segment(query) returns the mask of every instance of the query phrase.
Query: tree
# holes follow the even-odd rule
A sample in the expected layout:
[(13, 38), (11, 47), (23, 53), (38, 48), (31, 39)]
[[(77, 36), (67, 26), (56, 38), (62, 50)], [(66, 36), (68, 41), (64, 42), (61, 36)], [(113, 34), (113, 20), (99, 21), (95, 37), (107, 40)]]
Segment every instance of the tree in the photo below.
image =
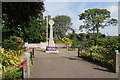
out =
[[(82, 20), (84, 24), (85, 25), (81, 25), (79, 29), (81, 30), (86, 29), (88, 33), (89, 32), (93, 31), (94, 37), (95, 45), (97, 45), (97, 41), (99, 36), (99, 30), (100, 28), (104, 28), (104, 27), (112, 25), (116, 25), (117, 21), (117, 20), (113, 18), (111, 20), (110, 16), (110, 12), (106, 9), (99, 9), (95, 8), (97, 9), (90, 9), (86, 10), (81, 14), (79, 16), (79, 20)], [(95, 35), (96, 30), (97, 32)]]
[(73, 31), (72, 29), (72, 33), (68, 33), (66, 37), (69, 37), (67, 38), (71, 39), (72, 43), (72, 46), (77, 46), (79, 41), (79, 34), (75, 33), (74, 29)]
[(34, 18), (33, 17), (37, 19), (39, 16), (43, 16), (41, 15), (39, 15), (42, 10), (43, 13), (44, 9), (44, 3), (42, 2), (3, 2), (2, 5), (2, 11), (3, 25), (4, 25), (3, 29), (2, 33), (3, 31), (3, 40), (6, 39), (7, 39), (11, 36), (15, 36), (22, 37), (22, 39), (25, 34), (26, 36), (25, 32), (25, 28), (29, 28), (29, 24), (30, 20), (29, 16), (30, 17)]
[(85, 41), (86, 39), (86, 34), (84, 33), (79, 33), (78, 40), (81, 41)]
[[(28, 25), (29, 25), (29, 28), (26, 27), (24, 28), (26, 36), (25, 34), (24, 37), (25, 41), (32, 42), (32, 43), (36, 43), (45, 42), (46, 40), (46, 29), (45, 20), (42, 20), (42, 23), (38, 20), (35, 18), (31, 18), (30, 16), (30, 21)], [(41, 24), (40, 25), (40, 23), (41, 23)]]
[(57, 37), (59, 40), (64, 38), (67, 32), (67, 31), (72, 30), (71, 25), (72, 25), (71, 20), (72, 19), (68, 16), (64, 15), (59, 15), (53, 18), (54, 22), (55, 20), (55, 25), (54, 23), (53, 28), (54, 36), (58, 36)]

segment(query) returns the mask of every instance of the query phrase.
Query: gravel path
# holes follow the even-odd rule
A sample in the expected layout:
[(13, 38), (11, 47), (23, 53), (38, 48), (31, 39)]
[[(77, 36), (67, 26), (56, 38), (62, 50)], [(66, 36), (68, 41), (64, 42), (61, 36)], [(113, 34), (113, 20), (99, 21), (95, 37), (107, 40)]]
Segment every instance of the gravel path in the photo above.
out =
[(77, 52), (75, 51), (68, 51), (64, 49), (65, 50), (59, 50), (59, 53), (53, 54), (45, 53), (41, 50), (36, 50), (35, 53), (34, 64), (31, 68), (31, 78), (117, 78), (118, 76), (117, 74), (110, 71), (105, 68), (99, 66), (86, 61), (81, 58), (78, 58), (77, 56)]

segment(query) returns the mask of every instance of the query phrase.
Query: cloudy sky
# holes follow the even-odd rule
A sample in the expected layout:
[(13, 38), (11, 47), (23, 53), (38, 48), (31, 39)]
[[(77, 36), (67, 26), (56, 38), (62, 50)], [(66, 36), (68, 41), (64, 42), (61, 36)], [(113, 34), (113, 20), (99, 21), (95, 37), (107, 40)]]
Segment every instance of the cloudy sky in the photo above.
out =
[[(75, 1), (71, 0), (48, 0), (46, 1), (45, 2), (45, 8), (48, 12), (45, 11), (44, 14), (44, 16), (49, 15), (51, 15), (52, 18), (56, 16), (57, 15), (66, 15), (70, 16), (71, 19), (73, 24), (72, 27), (73, 28), (75, 29), (77, 33), (80, 33), (79, 28), (79, 26), (83, 23), (79, 20), (79, 16), (78, 15), (82, 13), (84, 10), (89, 9), (97, 8), (104, 9), (108, 9), (111, 13), (111, 17), (117, 19), (118, 19), (118, 0), (106, 0), (106, 3), (105, 0), (91, 0), (91, 3), (90, 1), (88, 2), (87, 0), (83, 0), (85, 1), (83, 2), (79, 0), (73, 0)], [(100, 32), (105, 34), (108, 35), (108, 34), (112, 36), (114, 36), (118, 35), (118, 26), (111, 26), (107, 27), (103, 29), (100, 30)], [(97, 1), (99, 2), (96, 2)]]

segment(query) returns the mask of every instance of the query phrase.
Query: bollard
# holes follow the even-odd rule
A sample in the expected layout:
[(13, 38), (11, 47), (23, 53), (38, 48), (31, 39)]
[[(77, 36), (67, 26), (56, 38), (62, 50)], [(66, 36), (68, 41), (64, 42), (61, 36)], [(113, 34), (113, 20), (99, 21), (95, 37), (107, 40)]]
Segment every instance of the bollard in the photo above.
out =
[(76, 48), (74, 45), (74, 50), (75, 52), (75, 48)]
[(69, 43), (67, 43), (67, 50), (69, 50)]
[(31, 78), (30, 77), (30, 63), (29, 65), (30, 62), (29, 57), (29, 53), (25, 52), (27, 53), (24, 53), (24, 58), (23, 59), (26, 63), (26, 64), (23, 68), (23, 79)]
[(68, 50), (69, 52), (70, 48), (68, 45)]
[(93, 51), (91, 49), (90, 54), (90, 58), (92, 58), (92, 53)]
[(80, 53), (80, 48), (78, 48), (78, 58)]
[(33, 56), (33, 53), (31, 51), (30, 54), (31, 63), (33, 66), (33, 58), (32, 60)]
[(115, 73), (118, 73), (119, 71), (119, 61), (118, 63), (119, 59), (119, 51), (117, 50), (116, 49), (113, 57), (113, 69)]
[(32, 48), (33, 57), (34, 59), (34, 48)]

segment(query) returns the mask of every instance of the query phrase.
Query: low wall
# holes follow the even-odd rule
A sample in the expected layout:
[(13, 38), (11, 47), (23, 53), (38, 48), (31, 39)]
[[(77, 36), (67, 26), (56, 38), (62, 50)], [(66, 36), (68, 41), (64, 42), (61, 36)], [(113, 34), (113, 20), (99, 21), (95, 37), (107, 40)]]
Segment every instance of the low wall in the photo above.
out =
[[(40, 48), (44, 48), (45, 50), (46, 46), (48, 46), (48, 42), (36, 43), (28, 43), (26, 42), (24, 46), (30, 49), (33, 48), (37, 49)], [(55, 47), (60, 48), (67, 48), (67, 44), (55, 44)]]
[(55, 44), (55, 47), (60, 48), (67, 48), (67, 44)]
[(47, 42), (43, 43), (44, 42), (40, 43), (25, 43), (25, 45), (24, 46), (30, 49), (33, 48), (37, 49), (42, 48), (46, 48), (47, 45), (48, 47), (48, 43)]

